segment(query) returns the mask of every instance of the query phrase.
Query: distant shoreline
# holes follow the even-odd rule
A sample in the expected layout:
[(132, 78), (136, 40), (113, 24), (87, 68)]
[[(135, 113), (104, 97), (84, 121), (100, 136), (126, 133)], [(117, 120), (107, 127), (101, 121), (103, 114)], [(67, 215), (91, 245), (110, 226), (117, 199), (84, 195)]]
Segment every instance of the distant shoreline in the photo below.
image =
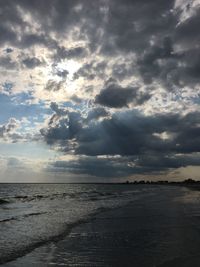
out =
[(189, 178), (183, 181), (166, 181), (168, 180), (161, 181), (163, 180), (156, 181), (152, 181), (146, 180), (148, 181), (143, 180), (133, 181), (128, 181), (128, 180), (124, 182), (0, 182), (0, 185), (7, 184), (48, 184), (74, 184), (76, 185), (81, 184), (85, 185), (89, 184), (93, 185), (91, 184), (97, 185), (95, 184), (104, 185), (174, 185), (193, 186), (199, 186), (200, 188), (200, 181), (197, 181)]

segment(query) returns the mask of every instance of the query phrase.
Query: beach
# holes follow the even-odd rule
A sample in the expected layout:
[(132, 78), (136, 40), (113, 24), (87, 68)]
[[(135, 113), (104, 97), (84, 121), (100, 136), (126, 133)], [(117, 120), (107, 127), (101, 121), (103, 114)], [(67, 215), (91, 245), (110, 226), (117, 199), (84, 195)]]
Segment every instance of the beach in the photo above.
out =
[[(184, 187), (160, 186), (134, 186), (127, 185), (124, 189), (122, 185), (120, 190), (127, 192), (132, 192), (132, 201), (130, 196), (129, 200), (121, 205), (110, 207), (105, 207), (92, 214), (84, 221), (78, 223), (72, 227), (66, 235), (62, 235), (56, 240), (51, 240), (28, 253), (24, 253), (23, 257), (18, 257), (13, 261), (1, 265), (6, 267), (37, 266), (137, 266), (156, 266), (161, 267), (172, 266), (194, 267), (200, 265), (200, 255), (199, 251), (200, 243), (200, 228), (199, 224), (200, 216), (199, 208), (200, 196), (199, 191), (190, 190)], [(116, 192), (116, 188), (111, 190)]]

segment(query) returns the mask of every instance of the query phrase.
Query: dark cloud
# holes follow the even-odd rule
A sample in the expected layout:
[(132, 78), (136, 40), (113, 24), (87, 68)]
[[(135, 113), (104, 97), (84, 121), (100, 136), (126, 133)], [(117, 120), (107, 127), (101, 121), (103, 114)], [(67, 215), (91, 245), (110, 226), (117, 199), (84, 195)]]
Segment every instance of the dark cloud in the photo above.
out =
[(101, 41), (101, 53), (108, 55), (114, 55), (119, 54), (134, 53), (137, 59), (137, 63), (129, 66), (129, 69), (123, 62), (114, 66), (112, 76), (123, 80), (126, 76), (139, 75), (142, 77), (144, 82), (148, 84), (156, 81), (162, 84), (167, 90), (174, 90), (178, 87), (182, 87), (186, 85), (194, 86), (195, 83), (199, 83), (199, 67), (196, 58), (199, 59), (199, 37), (198, 26), (200, 15), (200, 9), (196, 9), (193, 15), (184, 21), (180, 20), (180, 12), (174, 9), (174, 1), (168, 1), (165, 3), (161, 0), (151, 2), (147, 1), (116, 1), (109, 1), (109, 8), (106, 27), (104, 29), (104, 37)]
[[(74, 7), (77, 5), (78, 1), (58, 1), (50, 0), (48, 6), (44, 0), (40, 1), (36, 0), (30, 1), (8, 0), (2, 0), (1, 5), (0, 34), (2, 38), (0, 38), (0, 43), (3, 44), (8, 43), (21, 48), (34, 46), (35, 45), (44, 45), (52, 48), (52, 44), (55, 49), (55, 43), (50, 36), (50, 31), (58, 34), (62, 32), (67, 29), (71, 25), (76, 24), (77, 19), (74, 15), (76, 14)], [(32, 22), (24, 19), (24, 14), (26, 13), (31, 14), (32, 18), (33, 18)], [(33, 22), (35, 22), (39, 25), (39, 29), (36, 34), (33, 30)]]
[[(128, 111), (126, 112), (122, 112), (115, 114), (109, 119), (104, 119), (102, 122), (91, 124), (86, 128), (85, 127), (79, 135), (79, 145), (77, 149), (77, 153), (89, 155), (105, 155), (109, 154), (113, 155), (117, 154), (122, 155), (139, 155), (145, 153), (157, 152), (158, 153), (188, 153), (197, 152), (200, 150), (198, 137), (199, 133), (199, 113), (193, 113), (183, 116), (175, 114), (148, 116), (144, 116), (133, 111)], [(169, 133), (169, 138), (163, 138), (156, 135), (156, 134)]]
[[(157, 42), (165, 36), (171, 33), (176, 25), (177, 19), (172, 12), (174, 5), (174, 1), (172, 0), (166, 2), (165, 4), (163, 0), (157, 0), (152, 2), (146, 1), (117, 1), (109, 1), (109, 14), (107, 23), (105, 39), (110, 40), (110, 42), (105, 42), (102, 48), (102, 52), (110, 51), (112, 53), (118, 49), (125, 51), (141, 52), (148, 47), (151, 40)], [(113, 49), (109, 49), (109, 45), (111, 45)]]
[[(62, 115), (57, 105), (52, 109), (56, 112), (49, 121), (49, 125), (46, 129), (42, 129), (41, 132), (47, 143), (60, 145), (61, 152), (73, 150), (78, 155), (87, 155), (90, 159), (89, 163), (84, 161), (84, 168), (88, 164), (92, 166), (94, 162), (91, 158), (99, 156), (109, 155), (113, 157), (119, 155), (118, 163), (114, 160), (111, 165), (108, 163), (106, 168), (110, 167), (110, 172), (114, 168), (118, 169), (118, 166), (123, 169), (124, 174), (137, 173), (145, 173), (151, 171), (163, 171), (189, 165), (198, 165), (200, 159), (198, 155), (200, 148), (199, 133), (200, 135), (200, 117), (198, 112), (190, 113), (184, 116), (177, 114), (159, 114), (150, 116), (146, 116), (134, 110), (119, 112), (109, 116), (102, 110), (93, 110), (89, 112), (86, 120), (77, 112), (70, 112), (66, 115)], [(74, 170), (75, 173), (82, 168), (83, 161), (76, 163), (78, 170)], [(94, 169), (89, 171), (87, 167), (87, 174), (95, 173), (95, 164)], [(102, 120), (96, 120), (103, 114)], [(97, 170), (102, 161), (98, 161)], [(128, 166), (126, 172), (124, 166)], [(54, 116), (59, 113), (59, 117)], [(124, 163), (125, 158), (127, 162)], [(73, 143), (72, 147), (69, 146)]]
[(112, 77), (116, 78), (117, 80), (122, 81), (127, 78), (133, 77), (133, 76), (138, 73), (135, 73), (135, 70), (136, 72), (134, 65), (133, 61), (132, 61), (128, 63), (125, 61), (127, 61), (125, 58), (123, 63), (115, 64), (112, 68)]
[(191, 155), (181, 156), (153, 154), (154, 155), (146, 155), (139, 158), (135, 157), (106, 157), (101, 158), (88, 156), (88, 157), (79, 158), (78, 160), (60, 161), (56, 161), (48, 164), (47, 170), (53, 172), (66, 172), (76, 174), (86, 175), (99, 177), (114, 178), (124, 178), (130, 176), (130, 175), (141, 174), (145, 175), (160, 174), (166, 173), (169, 169), (174, 169), (182, 167), (191, 166), (199, 166), (200, 162), (200, 157), (195, 155)]
[(135, 87), (128, 87), (124, 88), (117, 84), (112, 83), (114, 84), (110, 84), (101, 90), (101, 92), (95, 97), (95, 102), (104, 106), (116, 108), (128, 107), (128, 106), (132, 101), (136, 105), (140, 105), (149, 100), (151, 96), (149, 94), (145, 93), (139, 92), (139, 88)]
[(50, 107), (52, 110), (53, 111), (54, 111), (56, 115), (61, 116), (65, 115), (69, 112), (68, 111), (61, 108), (59, 108), (58, 104), (55, 102), (51, 102)]
[(86, 56), (87, 52), (85, 48), (83, 47), (75, 47), (68, 49), (67, 49), (64, 47), (60, 47), (58, 46), (56, 51), (55, 60), (68, 59), (76, 58), (80, 58)]
[(130, 102), (132, 102), (132, 101), (136, 94), (136, 92), (134, 92), (138, 89), (132, 88), (123, 88), (119, 86), (114, 85), (110, 85), (106, 88), (101, 90), (100, 94), (96, 96), (95, 101), (97, 103), (105, 106), (119, 108), (127, 106), (125, 107), (127, 107)]
[[(87, 57), (91, 53), (99, 51), (104, 55), (126, 55), (126, 53), (133, 53), (137, 59), (137, 63), (127, 68), (123, 61), (113, 66), (112, 76), (122, 81), (126, 76), (137, 75), (141, 75), (145, 83), (150, 83), (157, 79), (160, 82), (169, 90), (176, 86), (181, 86), (198, 82), (198, 66), (195, 61), (193, 65), (190, 61), (190, 56), (191, 52), (199, 54), (199, 35), (197, 26), (199, 23), (199, 10), (197, 7), (194, 14), (184, 21), (180, 21), (180, 12), (174, 9), (175, 0), (171, 0), (164, 3), (163, 0), (148, 1), (144, 0), (140, 1), (123, 1), (119, 0), (99, 1), (88, 2), (83, 5), (82, 1), (57, 1), (50, 0), (48, 5), (43, 1), (34, 0), (32, 1), (9, 1), (1, 0), (1, 22), (0, 31), (2, 44), (9, 44), (13, 47), (28, 48), (37, 45), (45, 46), (53, 52), (53, 57), (55, 61), (66, 59)], [(74, 75), (75, 79), (82, 76), (90, 80), (94, 79), (97, 76), (101, 78), (105, 77), (105, 67), (108, 62), (103, 62), (99, 63), (95, 61), (91, 63), (87, 63)], [(88, 46), (77, 45), (71, 48), (67, 48), (59, 44), (59, 40), (66, 37), (71, 30), (74, 30), (74, 39), (87, 41)], [(23, 14), (27, 12), (31, 14), (33, 21), (37, 22), (40, 30), (36, 33), (30, 21), (23, 20)], [(33, 67), (39, 63), (30, 58), (26, 65)], [(180, 47), (182, 58), (174, 49), (174, 47)]]
[[(132, 173), (137, 173), (137, 171), (132, 168), (133, 167), (128, 166), (128, 160), (122, 161), (115, 159), (102, 158), (92, 157), (86, 157), (82, 158), (78, 159), (80, 160), (61, 161), (57, 161), (49, 164), (47, 168), (48, 171), (55, 172), (69, 172), (75, 174), (88, 175), (100, 177), (123, 177), (131, 174)], [(138, 171), (139, 173), (139, 168)]]
[(196, 8), (194, 14), (185, 20), (176, 27), (175, 34), (175, 41), (186, 51), (194, 48), (195, 47), (196, 47), (200, 40), (200, 34), (198, 30), (198, 26), (200, 22), (200, 8)]
[(195, 48), (185, 51), (175, 52), (173, 49), (171, 39), (165, 37), (161, 46), (150, 46), (138, 60), (137, 62), (138, 70), (144, 81), (144, 82), (148, 84), (153, 82), (156, 80), (162, 83), (162, 84), (167, 90), (171, 90), (189, 85), (194, 86), (195, 84), (200, 82), (199, 77), (199, 63), (200, 53), (199, 49)]
[(13, 49), (8, 47), (8, 48), (5, 49), (5, 52), (8, 53), (8, 54), (13, 52)]
[(22, 65), (27, 68), (31, 69), (35, 69), (34, 68), (42, 65), (43, 64), (42, 61), (39, 61), (41, 60), (35, 57), (28, 57), (22, 60)]
[(108, 110), (107, 112), (104, 108), (100, 107), (95, 107), (97, 108), (94, 108), (88, 112), (87, 119), (88, 121), (93, 120), (95, 120), (99, 118), (107, 117), (109, 115)]
[(170, 38), (166, 37), (165, 37), (162, 42), (163, 42), (161, 46), (155, 45), (149, 46), (138, 60), (137, 65), (138, 63), (138, 69), (140, 73), (143, 78), (145, 83), (151, 83), (155, 78), (161, 80), (166, 81), (167, 79), (167, 74), (168, 76), (170, 72), (172, 72), (178, 67), (176, 61), (177, 57), (178, 56), (174, 54), (172, 45), (171, 40)]
[[(79, 112), (69, 111), (67, 109), (63, 109), (59, 108), (57, 104), (53, 101), (51, 104), (51, 109), (55, 112), (50, 118), (48, 123), (48, 127), (46, 128), (41, 129), (40, 131), (42, 135), (49, 144), (59, 143), (60, 142), (60, 140), (64, 147), (64, 142), (67, 144), (67, 141), (76, 138), (77, 134), (81, 131), (82, 127), (82, 120), (81, 116)], [(63, 148), (63, 151), (67, 149)]]

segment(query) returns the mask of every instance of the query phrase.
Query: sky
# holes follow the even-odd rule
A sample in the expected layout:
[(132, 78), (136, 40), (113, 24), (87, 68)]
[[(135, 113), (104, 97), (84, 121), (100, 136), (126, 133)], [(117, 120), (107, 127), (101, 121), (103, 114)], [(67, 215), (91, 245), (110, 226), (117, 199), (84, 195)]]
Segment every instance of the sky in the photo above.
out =
[(187, 178), (200, 179), (200, 30), (200, 2), (196, 0), (153, 0), (29, 0), (0, 0), (0, 182), (107, 182), (143, 180), (182, 180)]

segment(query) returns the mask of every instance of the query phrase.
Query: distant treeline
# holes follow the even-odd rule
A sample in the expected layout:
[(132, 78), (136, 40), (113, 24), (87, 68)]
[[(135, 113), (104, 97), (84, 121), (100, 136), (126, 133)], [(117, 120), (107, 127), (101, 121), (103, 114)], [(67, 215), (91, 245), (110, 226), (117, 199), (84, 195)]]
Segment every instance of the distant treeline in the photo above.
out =
[(175, 184), (179, 185), (183, 184), (184, 185), (188, 185), (199, 184), (200, 186), (200, 181), (197, 181), (190, 178), (187, 179), (183, 181), (169, 181), (165, 180), (159, 181), (148, 181), (142, 180), (130, 182), (131, 181), (127, 181), (124, 183), (129, 184), (166, 184), (171, 185), (169, 184), (177, 185)]

